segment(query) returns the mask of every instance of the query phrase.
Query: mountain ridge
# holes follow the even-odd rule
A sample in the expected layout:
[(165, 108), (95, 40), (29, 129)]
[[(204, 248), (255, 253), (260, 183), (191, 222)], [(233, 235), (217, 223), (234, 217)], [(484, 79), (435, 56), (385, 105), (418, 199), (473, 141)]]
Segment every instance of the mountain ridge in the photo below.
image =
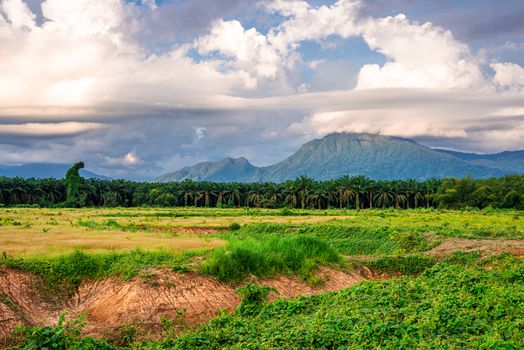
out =
[[(71, 166), (67, 164), (39, 163), (28, 163), (20, 165), (0, 165), (0, 177), (11, 177), (34, 178), (58, 178), (56, 179), (64, 178), (67, 171)], [(79, 174), (83, 177), (105, 180), (112, 179), (109, 177), (97, 174), (86, 169), (81, 169)]]
[(524, 150), (510, 151), (505, 151), (498, 153), (485, 154), (469, 153), (448, 150), (438, 149), (434, 149), (437, 151), (449, 154), (453, 156), (467, 161), (472, 164), (489, 166), (509, 172), (513, 172), (524, 173)]
[[(217, 162), (202, 162), (156, 178), (156, 182), (182, 181), (188, 179), (202, 181), (233, 182), (250, 182), (263, 181), (280, 182), (304, 175), (320, 180), (334, 179), (346, 175), (353, 176), (362, 175), (375, 179), (405, 179), (410, 178), (421, 180), (437, 177), (463, 177), (469, 175), (476, 178), (499, 177), (513, 172), (524, 173), (524, 151), (504, 152), (494, 155), (490, 158), (480, 155), (434, 149), (419, 144), (415, 141), (398, 137), (369, 134), (343, 133), (333, 133), (319, 139), (312, 140), (304, 144), (294, 153), (285, 159), (270, 166), (256, 167), (245, 158), (226, 158)], [(518, 162), (518, 166), (511, 165)]]

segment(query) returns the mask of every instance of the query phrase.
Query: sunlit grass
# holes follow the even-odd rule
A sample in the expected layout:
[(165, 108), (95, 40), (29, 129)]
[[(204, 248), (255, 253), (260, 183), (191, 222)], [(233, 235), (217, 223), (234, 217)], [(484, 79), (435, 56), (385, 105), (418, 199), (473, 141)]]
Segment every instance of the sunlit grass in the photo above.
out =
[(111, 252), (122, 252), (140, 249), (147, 251), (173, 253), (178, 253), (188, 250), (204, 248), (213, 248), (223, 245), (225, 241), (215, 238), (200, 236), (179, 235), (163, 233), (129, 232), (108, 229), (100, 230), (88, 230), (80, 226), (55, 225), (44, 231), (40, 225), (36, 224), (29, 227), (0, 227), (0, 252), (19, 257), (53, 257), (71, 253), (76, 250), (92, 253)]
[[(262, 223), (282, 224), (299, 229), (309, 227), (307, 232), (338, 244), (342, 251), (358, 253), (359, 249), (352, 243), (343, 248), (342, 236), (331, 237), (330, 232), (319, 227), (324, 225), (350, 227), (352, 231), (370, 235), (369, 239), (377, 240), (376, 232), (399, 233), (422, 233), (440, 237), (491, 238), (502, 237), (520, 239), (524, 238), (524, 212), (512, 210), (456, 211), (420, 210), (341, 210), (337, 209), (317, 211), (313, 210), (251, 209), (183, 208), (160, 209), (152, 208), (96, 208), (74, 209), (0, 208), (0, 251), (19, 256), (37, 256), (50, 257), (70, 253), (75, 250), (90, 252), (121, 252), (139, 248), (148, 251), (180, 252), (188, 249), (213, 248), (224, 244), (220, 238), (209, 234), (218, 229), (225, 230), (234, 222), (242, 225)], [(193, 235), (192, 229), (203, 229)]]

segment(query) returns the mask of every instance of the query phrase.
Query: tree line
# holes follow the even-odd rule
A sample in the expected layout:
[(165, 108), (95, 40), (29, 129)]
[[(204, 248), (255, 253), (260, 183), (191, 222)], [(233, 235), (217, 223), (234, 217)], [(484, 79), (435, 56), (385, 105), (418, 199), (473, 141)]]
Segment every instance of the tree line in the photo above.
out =
[(298, 208), (307, 209), (348, 208), (354, 209), (381, 208), (460, 208), (469, 207), (484, 208), (488, 207), (524, 209), (524, 176), (515, 175), (498, 178), (476, 180), (468, 177), (460, 179), (433, 179), (425, 181), (407, 180), (374, 180), (361, 176), (351, 177), (345, 176), (336, 180), (317, 181), (305, 176), (281, 183), (225, 183), (185, 181), (166, 183), (135, 182), (124, 180), (114, 180), (80, 179), (74, 183), (75, 191), (74, 198), (68, 195), (68, 186), (65, 179), (44, 179), (0, 178), (0, 206), (35, 205), (43, 207), (125, 207), (148, 206), (173, 207), (179, 206), (212, 207)]

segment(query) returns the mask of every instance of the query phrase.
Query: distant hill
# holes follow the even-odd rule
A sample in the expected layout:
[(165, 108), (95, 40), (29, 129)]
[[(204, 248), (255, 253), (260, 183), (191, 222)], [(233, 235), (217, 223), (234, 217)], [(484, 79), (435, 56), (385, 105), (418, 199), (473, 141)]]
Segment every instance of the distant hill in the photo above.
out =
[[(161, 176), (156, 180), (164, 182), (185, 180), (237, 182), (267, 181), (278, 182), (304, 175), (320, 180), (335, 179), (345, 175), (353, 176), (362, 175), (375, 179), (404, 179), (411, 178), (421, 180), (437, 177), (463, 177), (469, 175), (476, 178), (497, 177), (507, 174), (519, 167), (510, 165), (511, 161), (519, 162), (519, 158), (501, 157), (496, 166), (478, 159), (468, 159), (465, 154), (455, 155), (447, 151), (435, 150), (404, 138), (367, 134), (335, 133), (305, 144), (295, 153), (279, 163), (266, 167), (255, 167), (245, 158), (233, 159), (229, 158), (216, 162), (207, 162), (184, 168), (175, 172)], [(524, 174), (524, 169), (518, 171)]]
[(524, 150), (516, 151), (509, 151), (493, 154), (485, 154), (465, 153), (453, 151), (436, 149), (437, 151), (451, 155), (455, 157), (466, 161), (471, 164), (486, 166), (498, 169), (511, 174), (524, 174)]
[[(64, 178), (67, 171), (71, 166), (66, 164), (33, 163), (25, 164), (16, 166), (0, 165), (0, 177), (11, 177), (34, 178)], [(85, 169), (81, 169), (80, 173), (84, 178), (107, 179), (111, 179), (108, 177), (99, 175)]]
[[(248, 179), (256, 178), (260, 168), (254, 166), (244, 157), (236, 159), (228, 158), (215, 162), (205, 162), (199, 163), (193, 166), (187, 167), (180, 170), (175, 173), (163, 175), (155, 179), (160, 182), (179, 181), (186, 179), (191, 179), (197, 181), (233, 182), (237, 181), (242, 182)], [(173, 181), (173, 175), (178, 179)]]

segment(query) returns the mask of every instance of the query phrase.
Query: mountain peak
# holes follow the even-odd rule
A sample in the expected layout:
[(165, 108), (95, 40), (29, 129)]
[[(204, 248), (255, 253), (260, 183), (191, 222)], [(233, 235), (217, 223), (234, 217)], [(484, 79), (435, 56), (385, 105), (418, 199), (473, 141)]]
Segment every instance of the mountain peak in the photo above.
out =
[(254, 167), (246, 158), (227, 158), (218, 162), (201, 163), (160, 177), (158, 181), (180, 181), (188, 178), (196, 180), (250, 182), (255, 181), (270, 181), (279, 182), (305, 175), (320, 180), (334, 179), (346, 175), (353, 176), (362, 175), (375, 179), (404, 179), (411, 178), (422, 180), (434, 177), (463, 177), (467, 175), (480, 178), (485, 177), (501, 176), (509, 172), (497, 167), (495, 163), (486, 164), (476, 163), (453, 154), (428, 148), (411, 140), (398, 137), (364, 133), (339, 132), (330, 134), (318, 139), (311, 140), (300, 147), (298, 151), (286, 159), (276, 164), (261, 168)]

